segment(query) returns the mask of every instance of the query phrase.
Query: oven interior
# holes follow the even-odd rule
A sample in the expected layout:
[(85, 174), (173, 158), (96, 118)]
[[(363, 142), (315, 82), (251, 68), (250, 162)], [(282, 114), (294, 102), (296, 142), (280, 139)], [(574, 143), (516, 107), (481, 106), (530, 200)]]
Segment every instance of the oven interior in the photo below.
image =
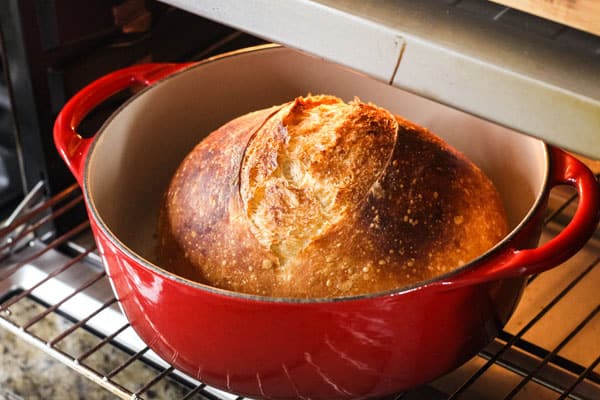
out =
[[(171, 367), (138, 338), (121, 313), (95, 248), (82, 202), (82, 194), (53, 148), (51, 131), (54, 118), (66, 100), (87, 83), (104, 74), (130, 64), (147, 61), (190, 61), (275, 39), (258, 27), (245, 34), (227, 21), (215, 22), (182, 9), (177, 1), (160, 2), (131, 0), (78, 2), (66, 1), (43, 2), (10, 0), (0, 8), (3, 77), (0, 87), (0, 312), (0, 351), (4, 365), (24, 362), (14, 354), (30, 354), (18, 377), (5, 374), (0, 366), (0, 396), (26, 397), (26, 386), (34, 385), (42, 398), (57, 375), (67, 386), (84, 390), (87, 398), (119, 398), (240, 399), (234, 395), (203, 384)], [(600, 299), (596, 291), (600, 284), (600, 234), (598, 230), (585, 247), (564, 265), (531, 278), (519, 306), (508, 325), (493, 342), (462, 367), (433, 382), (389, 399), (482, 399), (543, 398), (600, 399)], [(600, 66), (600, 37), (486, 1), (440, 1), (436, 5), (486, 24), (503, 24), (536, 42), (539, 35), (588, 55), (590, 60)], [(541, 241), (546, 241), (568, 224), (578, 202), (571, 190), (559, 187), (552, 191)], [(128, 94), (122, 94), (95, 110), (84, 122), (79, 130), (92, 134)], [(578, 151), (587, 143), (573, 134), (567, 147)], [(598, 162), (585, 159), (598, 175)], [(598, 91), (598, 79), (590, 75), (589, 82)], [(597, 149), (584, 149), (583, 153), (594, 158)], [(339, 1), (339, 13), (349, 2)], [(297, 2), (300, 8), (311, 2)], [(420, 93), (435, 98), (436, 94)]]

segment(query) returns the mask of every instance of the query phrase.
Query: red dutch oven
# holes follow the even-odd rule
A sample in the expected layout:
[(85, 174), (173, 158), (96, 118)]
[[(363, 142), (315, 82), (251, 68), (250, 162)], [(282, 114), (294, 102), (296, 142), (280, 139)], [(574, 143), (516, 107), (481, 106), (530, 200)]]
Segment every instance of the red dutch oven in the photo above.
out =
[[(579, 250), (594, 232), (600, 213), (599, 186), (592, 173), (577, 159), (534, 138), (521, 135), (378, 82), (327, 61), (281, 47), (265, 46), (232, 53), (195, 64), (155, 64), (139, 65), (117, 71), (95, 81), (71, 99), (59, 115), (54, 130), (56, 146), (82, 188), (95, 238), (122, 310), (140, 337), (159, 355), (180, 370), (208, 384), (240, 395), (273, 399), (341, 399), (374, 397), (400, 392), (433, 379), (459, 366), (483, 348), (504, 326), (518, 302), (527, 276), (555, 267)], [(511, 233), (496, 247), (457, 270), (420, 284), (387, 292), (346, 298), (301, 300), (259, 297), (221, 290), (175, 276), (152, 262), (156, 219), (162, 193), (180, 161), (202, 137), (230, 119), (247, 112), (283, 102), (308, 92), (335, 94), (349, 101), (356, 95), (428, 127), (480, 165), (497, 185), (508, 213)], [(578, 207), (570, 223), (552, 239), (538, 247), (545, 206), (550, 190), (559, 184), (575, 187), (579, 197)], [(77, 127), (86, 114), (114, 93), (137, 86), (147, 86), (113, 114), (92, 140), (77, 135)]]

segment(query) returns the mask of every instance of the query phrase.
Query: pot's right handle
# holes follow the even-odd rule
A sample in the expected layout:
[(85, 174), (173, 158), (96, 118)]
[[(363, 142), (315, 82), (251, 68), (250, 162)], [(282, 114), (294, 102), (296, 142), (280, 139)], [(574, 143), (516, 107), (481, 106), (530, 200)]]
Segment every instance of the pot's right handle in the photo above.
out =
[(166, 76), (189, 66), (189, 63), (152, 63), (135, 65), (118, 70), (104, 76), (91, 83), (82, 89), (67, 102), (58, 115), (54, 127), (54, 138), (55, 144), (60, 154), (80, 185), (82, 184), (84, 162), (93, 138), (84, 138), (77, 133), (77, 128), (80, 123), (90, 111), (113, 95), (125, 89), (138, 86), (149, 86)]
[(580, 250), (594, 233), (600, 218), (600, 186), (593, 173), (581, 162), (571, 155), (555, 147), (549, 146), (550, 159), (549, 186), (545, 196), (549, 196), (550, 188), (560, 185), (570, 185), (576, 189), (579, 197), (578, 205), (573, 217), (566, 227), (556, 236), (541, 246), (531, 249), (510, 248), (489, 262), (449, 278), (439, 284), (453, 286), (461, 286), (486, 282), (501, 279), (521, 277), (542, 272), (561, 264)]

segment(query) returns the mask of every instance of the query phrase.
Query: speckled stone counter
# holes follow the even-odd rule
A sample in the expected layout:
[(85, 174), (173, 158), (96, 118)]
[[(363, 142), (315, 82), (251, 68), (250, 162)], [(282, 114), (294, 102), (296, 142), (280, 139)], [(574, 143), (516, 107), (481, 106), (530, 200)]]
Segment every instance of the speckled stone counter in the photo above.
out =
[[(25, 399), (29, 400), (64, 399), (107, 400), (120, 398), (11, 332), (0, 327), (0, 400), (10, 400)], [(83, 360), (82, 364), (99, 372), (106, 374), (125, 362), (131, 355), (109, 343), (104, 345)], [(133, 393), (155, 377), (157, 372), (146, 364), (136, 361), (111, 379)], [(101, 338), (83, 329), (79, 328), (55, 345), (57, 349), (73, 357), (79, 357), (101, 342)], [(72, 322), (57, 314), (51, 313), (29, 328), (30, 332), (46, 342), (72, 326)], [(46, 309), (31, 299), (26, 298), (9, 307), (12, 313), (1, 315), (20, 326)], [(144, 392), (141, 399), (178, 399), (184, 397), (188, 390), (175, 382), (165, 379)]]
[(1, 356), (0, 377), (0, 399), (4, 400), (31, 399), (103, 399), (116, 399), (114, 395), (27, 343), (6, 330), (0, 329), (0, 352)]
[(102, 399), (115, 399), (115, 396), (76, 372), (10, 332), (0, 328), (0, 353), (1, 357), (0, 372), (0, 399), (14, 400), (19, 399), (66, 399)]

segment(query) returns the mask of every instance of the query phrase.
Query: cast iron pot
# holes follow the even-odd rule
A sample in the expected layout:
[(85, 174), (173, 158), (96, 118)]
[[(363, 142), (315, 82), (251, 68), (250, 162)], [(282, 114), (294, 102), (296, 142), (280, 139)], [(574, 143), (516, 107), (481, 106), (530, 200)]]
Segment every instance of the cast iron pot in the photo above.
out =
[[(575, 158), (536, 139), (513, 132), (383, 84), (329, 62), (281, 47), (267, 46), (232, 53), (192, 65), (172, 64), (138, 65), (109, 74), (86, 87), (68, 102), (58, 117), (54, 131), (57, 148), (82, 187), (95, 239), (120, 305), (135, 331), (154, 351), (177, 368), (210, 385), (246, 396), (268, 398), (340, 399), (374, 397), (399, 392), (431, 380), (459, 366), (487, 344), (507, 322), (520, 297), (526, 276), (552, 268), (574, 254), (594, 232), (599, 216), (599, 186), (590, 171)], [(350, 101), (356, 95), (428, 127), (480, 165), (497, 185), (510, 218), (511, 233), (493, 249), (455, 271), (420, 284), (387, 292), (349, 298), (300, 300), (260, 297), (224, 291), (175, 276), (151, 261), (159, 200), (178, 163), (199, 140), (223, 123), (247, 112), (283, 102), (308, 93), (331, 93)], [(551, 240), (537, 248), (549, 190), (561, 184), (573, 186), (579, 194), (579, 205), (571, 222)], [(112, 115), (92, 140), (77, 135), (77, 127), (84, 116), (111, 95), (124, 88), (148, 86)]]

